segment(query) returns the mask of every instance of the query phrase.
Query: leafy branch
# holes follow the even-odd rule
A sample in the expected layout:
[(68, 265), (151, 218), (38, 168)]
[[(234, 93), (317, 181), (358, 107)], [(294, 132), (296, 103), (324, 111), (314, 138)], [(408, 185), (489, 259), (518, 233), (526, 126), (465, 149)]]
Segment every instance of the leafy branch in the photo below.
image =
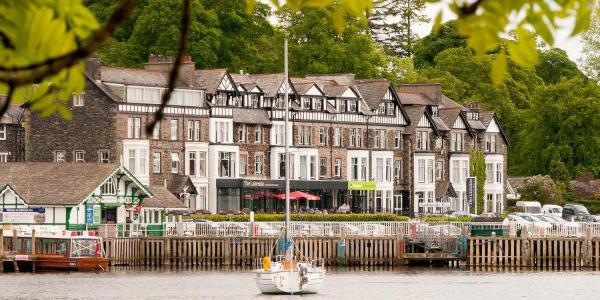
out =
[(70, 52), (60, 56), (47, 59), (43, 61), (24, 66), (8, 67), (0, 65), (0, 82), (4, 82), (13, 87), (34, 83), (42, 80), (47, 77), (57, 74), (62, 70), (73, 66), (93, 53), (109, 38), (116, 29), (129, 15), (135, 7), (137, 0), (122, 0), (107, 21), (97, 33), (85, 44)]

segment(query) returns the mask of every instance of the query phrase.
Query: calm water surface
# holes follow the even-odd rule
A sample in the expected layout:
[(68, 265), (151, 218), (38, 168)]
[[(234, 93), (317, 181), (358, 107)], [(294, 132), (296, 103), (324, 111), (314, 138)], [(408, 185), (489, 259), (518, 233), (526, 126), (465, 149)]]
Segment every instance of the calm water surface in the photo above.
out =
[(487, 299), (600, 299), (600, 271), (474, 271), (455, 269), (406, 268), (400, 269), (330, 269), (325, 284), (318, 295), (282, 296), (260, 295), (250, 270), (208, 270), (194, 269), (178, 270), (118, 269), (114, 268), (104, 273), (76, 273), (0, 274), (0, 299), (270, 299), (380, 299)]

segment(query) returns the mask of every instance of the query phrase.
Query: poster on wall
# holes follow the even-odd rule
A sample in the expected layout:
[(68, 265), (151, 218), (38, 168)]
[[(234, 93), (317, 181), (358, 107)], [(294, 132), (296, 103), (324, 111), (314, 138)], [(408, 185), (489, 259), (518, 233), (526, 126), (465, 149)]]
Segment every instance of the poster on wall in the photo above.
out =
[(94, 214), (93, 205), (91, 204), (86, 204), (85, 207), (85, 216), (86, 224), (93, 224), (94, 218)]
[(45, 221), (45, 208), (5, 208), (2, 210), (2, 214), (0, 218), (2, 223), (17, 224), (22, 224), (26, 223), (31, 224), (43, 224)]
[(476, 206), (475, 208), (477, 194), (476, 181), (476, 177), (467, 177), (466, 180), (466, 192), (467, 200), (469, 204), (470, 211), (474, 213)]

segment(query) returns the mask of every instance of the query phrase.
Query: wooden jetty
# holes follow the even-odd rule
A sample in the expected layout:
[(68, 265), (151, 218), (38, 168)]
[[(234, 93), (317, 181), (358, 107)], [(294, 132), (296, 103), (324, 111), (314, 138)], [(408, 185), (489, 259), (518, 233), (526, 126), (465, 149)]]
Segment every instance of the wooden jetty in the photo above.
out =
[(548, 268), (596, 268), (600, 267), (600, 237), (593, 237), (591, 232), (586, 232), (585, 237), (529, 237), (525, 236), (519, 237), (471, 237), (468, 241), (468, 251), (467, 264), (472, 267), (511, 267)]
[[(254, 265), (264, 257), (275, 254), (275, 247), (276, 239), (272, 237), (164, 237), (157, 238), (143, 237), (141, 238), (110, 238), (105, 240), (106, 257), (110, 259), (110, 265), (125, 265), (136, 266), (140, 265), (155, 266), (165, 265), (188, 266), (237, 266)], [(307, 260), (319, 260), (327, 265), (355, 265), (376, 266), (397, 265), (402, 263), (404, 250), (404, 245), (402, 237), (356, 237), (349, 238), (329, 237), (305, 237), (293, 239), (297, 248)]]

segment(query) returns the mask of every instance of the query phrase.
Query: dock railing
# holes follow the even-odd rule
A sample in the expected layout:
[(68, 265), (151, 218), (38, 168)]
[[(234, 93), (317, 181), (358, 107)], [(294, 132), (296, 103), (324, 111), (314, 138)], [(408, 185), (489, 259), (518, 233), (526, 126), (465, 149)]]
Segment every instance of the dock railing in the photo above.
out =
[[(516, 223), (484, 223), (462, 222), (417, 222), (413, 221), (405, 222), (301, 222), (292, 221), (290, 225), (290, 236), (295, 237), (357, 237), (372, 236), (376, 237), (395, 236), (407, 236), (413, 238), (427, 236), (487, 235), (508, 236), (520, 236), (524, 234), (523, 230), (526, 230), (529, 237), (582, 237), (587, 231), (591, 232), (592, 237), (600, 237), (600, 223), (581, 223), (543, 224), (527, 225)], [(284, 222), (167, 222), (152, 224), (103, 224), (98, 226), (98, 235), (105, 238), (128, 237), (271, 237), (280, 235), (284, 226)]]

